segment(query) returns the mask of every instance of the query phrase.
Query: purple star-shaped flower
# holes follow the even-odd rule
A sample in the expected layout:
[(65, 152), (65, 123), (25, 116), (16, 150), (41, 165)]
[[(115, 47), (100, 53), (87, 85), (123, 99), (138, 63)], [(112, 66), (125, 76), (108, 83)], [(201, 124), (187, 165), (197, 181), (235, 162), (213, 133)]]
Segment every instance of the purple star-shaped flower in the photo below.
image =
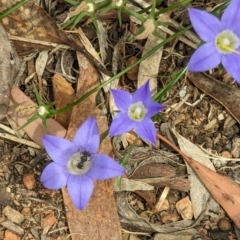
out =
[(143, 139), (150, 142), (155, 145), (156, 143), (156, 130), (154, 125), (150, 117), (154, 116), (160, 111), (166, 108), (166, 106), (156, 103), (151, 100), (151, 93), (149, 87), (149, 81), (148, 81), (143, 85), (136, 91), (134, 95), (132, 95), (126, 91), (120, 90), (116, 90), (112, 89), (111, 92), (114, 98), (115, 103), (117, 107), (120, 111), (113, 120), (113, 121), (110, 127), (109, 134), (110, 136), (119, 135), (127, 132), (135, 128), (136, 133)]
[(84, 209), (91, 197), (94, 186), (94, 179), (102, 180), (122, 175), (125, 171), (124, 168), (107, 155), (97, 153), (100, 141), (99, 133), (96, 121), (94, 118), (89, 118), (81, 126), (76, 133), (72, 142), (66, 139), (57, 136), (45, 135), (43, 138), (43, 143), (46, 150), (50, 157), (52, 158), (53, 162), (46, 166), (42, 173), (40, 180), (44, 186), (49, 189), (58, 189), (67, 186), (68, 192), (75, 206), (79, 209)]
[(222, 64), (230, 75), (239, 83), (240, 83), (240, 24), (240, 0), (233, 0), (228, 6), (225, 10), (222, 16), (221, 21), (218, 18), (211, 14), (201, 10), (191, 8), (188, 10), (190, 18), (192, 24), (194, 29), (199, 36), (205, 43), (196, 50), (189, 61), (188, 68), (189, 71), (196, 72), (206, 71), (215, 67), (219, 64), (222, 63)]

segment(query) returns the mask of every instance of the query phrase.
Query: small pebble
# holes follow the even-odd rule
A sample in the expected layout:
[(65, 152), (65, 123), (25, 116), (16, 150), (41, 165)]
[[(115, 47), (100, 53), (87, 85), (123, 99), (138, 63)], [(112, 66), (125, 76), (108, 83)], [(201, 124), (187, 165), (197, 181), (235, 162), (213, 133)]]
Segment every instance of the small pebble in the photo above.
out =
[(23, 177), (23, 183), (25, 187), (29, 190), (33, 189), (34, 185), (35, 185), (36, 181), (34, 174), (30, 173), (31, 174), (25, 174)]
[(5, 234), (4, 239), (5, 240), (20, 240), (21, 238), (15, 234), (8, 230), (6, 230), (4, 236)]
[(229, 231), (231, 229), (231, 225), (230, 221), (226, 218), (221, 218), (218, 223), (218, 225), (220, 229), (220, 230), (225, 231)]

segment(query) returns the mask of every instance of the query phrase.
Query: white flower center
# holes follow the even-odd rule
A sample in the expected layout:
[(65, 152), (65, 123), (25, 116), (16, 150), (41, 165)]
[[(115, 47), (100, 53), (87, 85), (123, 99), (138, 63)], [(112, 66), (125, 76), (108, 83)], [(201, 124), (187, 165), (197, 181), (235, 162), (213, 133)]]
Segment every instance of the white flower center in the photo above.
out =
[(128, 109), (128, 115), (132, 120), (137, 121), (141, 121), (143, 119), (147, 112), (147, 110), (143, 104), (143, 103), (139, 101), (140, 102), (135, 103), (130, 105)]
[(67, 164), (67, 168), (70, 173), (74, 175), (80, 175), (84, 174), (88, 172), (91, 166), (92, 157), (90, 153), (86, 151), (81, 151), (83, 152), (78, 152), (73, 154), (69, 159)]
[(216, 46), (219, 51), (219, 52), (224, 54), (236, 52), (236, 50), (240, 45), (240, 40), (238, 36), (231, 31), (229, 30), (225, 30), (218, 34), (218, 35), (215, 40), (215, 42)]

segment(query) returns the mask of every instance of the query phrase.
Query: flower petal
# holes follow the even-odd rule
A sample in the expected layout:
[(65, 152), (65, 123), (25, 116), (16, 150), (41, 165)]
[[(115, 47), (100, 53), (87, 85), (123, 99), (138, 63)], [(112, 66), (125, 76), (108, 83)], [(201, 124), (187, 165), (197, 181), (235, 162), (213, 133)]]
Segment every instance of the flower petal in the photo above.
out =
[(148, 117), (149, 118), (155, 115), (161, 111), (167, 108), (166, 107), (166, 106), (152, 101), (148, 101), (150, 102), (145, 103), (145, 106), (147, 109), (148, 110), (145, 117)]
[(135, 129), (136, 132), (142, 139), (151, 143), (154, 145), (156, 145), (156, 130), (154, 125), (151, 119), (147, 118), (146, 118), (142, 120), (141, 123), (136, 124)]
[(111, 89), (111, 92), (113, 96), (115, 103), (117, 107), (120, 111), (124, 111), (124, 112), (128, 110), (129, 105), (132, 104), (132, 96), (129, 92), (121, 90)]
[(70, 197), (72, 201), (76, 207), (77, 208), (81, 210), (85, 208), (90, 199), (93, 192), (94, 186), (94, 184), (93, 179), (86, 175), (79, 176), (75, 175), (70, 175), (70, 176), (67, 183), (68, 192)]
[(206, 42), (213, 41), (217, 35), (218, 34), (223, 30), (223, 28), (219, 19), (213, 15), (205, 11), (199, 10), (200, 9), (189, 8), (188, 11), (190, 19), (194, 29), (201, 39)]
[(91, 168), (87, 174), (89, 176), (95, 179), (102, 180), (112, 178), (118, 176), (120, 176), (125, 173), (125, 169), (119, 164), (113, 160), (113, 159), (106, 155), (102, 154), (96, 154), (93, 159)]
[(40, 180), (44, 187), (48, 188), (49, 189), (53, 189), (55, 190), (63, 187), (66, 186), (69, 175), (68, 171), (67, 171), (66, 167), (60, 165), (55, 163), (54, 161), (46, 166), (41, 175)]
[(229, 30), (233, 32), (239, 39), (240, 37), (240, 30), (239, 25), (240, 23), (238, 22), (235, 23), (230, 26), (232, 27), (229, 27)]
[(199, 72), (208, 70), (213, 68), (217, 66), (221, 61), (221, 55), (216, 48), (214, 42), (208, 42), (210, 43), (206, 43), (198, 48), (193, 54), (189, 62), (188, 66), (188, 70), (194, 72)]
[(222, 16), (221, 21), (225, 28), (230, 30), (233, 24), (238, 24), (239, 27), (240, 21), (240, 1), (238, 0), (232, 0), (225, 10)]
[(149, 86), (149, 79), (147, 82), (137, 89), (138, 90), (134, 93), (133, 98), (133, 103), (139, 102), (139, 101), (144, 103), (144, 101), (149, 101), (151, 98), (151, 94)]
[(111, 136), (120, 135), (129, 131), (133, 129), (135, 125), (135, 122), (129, 118), (128, 114), (123, 112), (123, 113), (121, 112), (117, 114), (115, 118), (114, 118), (109, 130), (109, 136)]
[(42, 138), (43, 144), (48, 154), (53, 161), (63, 166), (66, 165), (68, 160), (70, 156), (78, 151), (77, 147), (70, 141), (66, 139), (59, 137), (50, 135), (46, 135)]
[[(239, 68), (240, 62), (240, 55), (236, 54), (232, 53), (234, 54), (224, 54), (222, 57), (222, 63), (228, 73), (240, 84), (240, 66)], [(238, 50), (239, 52), (239, 49)]]
[(99, 131), (98, 128), (95, 118), (91, 117), (90, 117), (83, 123), (77, 131), (74, 137), (73, 142), (77, 147), (77, 148), (81, 150), (85, 150), (91, 153), (96, 153), (99, 147), (100, 141)]

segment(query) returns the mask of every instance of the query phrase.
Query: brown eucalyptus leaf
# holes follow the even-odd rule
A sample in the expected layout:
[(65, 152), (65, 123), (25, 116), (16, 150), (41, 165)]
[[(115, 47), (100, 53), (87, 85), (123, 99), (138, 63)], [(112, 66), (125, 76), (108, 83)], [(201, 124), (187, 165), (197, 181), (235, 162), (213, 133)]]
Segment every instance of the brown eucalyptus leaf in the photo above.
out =
[[(166, 143), (170, 145), (173, 149), (179, 153), (195, 172), (204, 185), (208, 190), (217, 203), (219, 203), (229, 216), (238, 228), (240, 228), (240, 198), (239, 200), (240, 192), (240, 185), (229, 179), (229, 178), (219, 174), (210, 169), (197, 161), (189, 157), (180, 150), (168, 140), (164, 138), (164, 137), (157, 133), (158, 138), (162, 140)], [(197, 159), (198, 156), (193, 158)]]
[[(53, 89), (54, 96), (56, 109), (59, 109), (65, 107), (69, 104), (75, 101), (75, 95), (74, 90), (69, 82), (67, 82), (65, 78), (64, 78), (59, 74), (55, 74), (52, 79)], [(56, 116), (56, 120), (63, 126), (67, 129), (70, 120), (72, 109), (69, 110)]]
[[(189, 175), (188, 178), (191, 184), (190, 196), (191, 198), (194, 214), (195, 218), (197, 219), (201, 214), (204, 210), (209, 197), (209, 193), (197, 176), (193, 170), (188, 164), (187, 167), (187, 171)], [(215, 171), (213, 164), (207, 156), (205, 156), (204, 152), (190, 141), (179, 134), (174, 129), (172, 130), (176, 137), (180, 148), (183, 153), (192, 158), (195, 158), (199, 162), (213, 171)], [(205, 213), (213, 212), (211, 211), (216, 212), (219, 210), (219, 206), (215, 201), (211, 200), (209, 204), (208, 211)]]
[[(54, 43), (61, 44), (71, 45), (71, 42), (63, 31), (59, 30), (59, 28), (50, 16), (40, 7), (31, 1), (26, 4), (18, 9), (8, 16), (2, 19), (2, 23), (7, 31), (13, 36), (24, 37), (28, 39), (32, 39), (37, 40)], [(31, 42), (16, 42), (16, 49), (20, 51), (23, 49), (30, 49), (34, 48), (47, 49), (41, 45), (32, 44)], [(19, 1), (17, 0), (9, 0), (11, 1), (0, 0), (0, 13), (8, 9)]]
[(229, 85), (215, 79), (205, 74), (199, 73), (188, 73), (188, 78), (194, 85), (205, 93), (213, 98), (226, 108), (231, 115), (235, 118), (238, 123), (240, 123), (240, 89)]
[(5, 115), (7, 111), (10, 99), (10, 91), (18, 72), (20, 67), (20, 60), (7, 37), (7, 34), (4, 28), (0, 22), (0, 76), (0, 87), (1, 85), (0, 92), (0, 119), (2, 119)]
[[(46, 46), (41, 45), (41, 43), (37, 44), (30, 41), (26, 41), (26, 39), (36, 40), (53, 43), (66, 45), (71, 47), (71, 48), (80, 52), (86, 56), (91, 62), (94, 66), (107, 75), (111, 75), (111, 73), (100, 63), (82, 46), (75, 44), (75, 42), (70, 40), (65, 32), (59, 29), (57, 25), (44, 9), (35, 4), (34, 2), (30, 1), (6, 17), (2, 19), (2, 23), (5, 27), (6, 31), (10, 33), (13, 36), (23, 37), (22, 41), (19, 38), (15, 45), (18, 51), (33, 49), (38, 49), (45, 50)], [(6, 1), (4, 0), (0, 0), (0, 13), (8, 9), (19, 1), (17, 0)]]
[(240, 228), (240, 218), (239, 220), (240, 212), (240, 198), (239, 200), (240, 192), (240, 185), (236, 183), (228, 178), (217, 173), (206, 167), (192, 158), (185, 158), (185, 160), (191, 167), (194, 170), (205, 186), (209, 191), (213, 197), (223, 208), (238, 228)]

